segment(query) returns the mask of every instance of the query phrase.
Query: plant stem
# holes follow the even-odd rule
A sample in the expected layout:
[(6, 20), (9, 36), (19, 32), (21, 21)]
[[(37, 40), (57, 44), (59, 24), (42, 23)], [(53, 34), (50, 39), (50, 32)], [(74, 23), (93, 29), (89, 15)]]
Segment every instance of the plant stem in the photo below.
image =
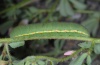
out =
[(63, 37), (51, 37), (53, 38), (47, 37), (39, 37), (27, 38), (21, 38), (18, 37), (14, 38), (4, 38), (0, 39), (0, 43), (8, 43), (8, 44), (12, 42), (23, 41), (23, 40), (27, 40), (40, 39), (63, 39), (76, 40), (87, 41), (91, 42), (94, 41), (96, 43), (100, 43), (100, 38), (95, 38), (83, 37), (65, 37), (67, 38)]
[(22, 1), (23, 2), (16, 4), (18, 5), (14, 5), (2, 11), (0, 11), (0, 15), (1, 14), (5, 13), (11, 10), (15, 10), (24, 6), (33, 2), (35, 0), (26, 0)]
[(47, 22), (48, 22), (48, 20), (52, 15), (55, 10), (57, 5), (59, 1), (60, 0), (56, 0), (55, 3), (53, 3), (52, 7), (48, 10), (45, 11), (50, 11), (48, 15), (43, 21), (44, 23)]
[(87, 14), (91, 13), (89, 14), (94, 13), (98, 11), (85, 10), (76, 10), (76, 12), (81, 13), (89, 13)]
[(8, 44), (5, 44), (6, 51), (8, 55), (9, 61), (11, 62), (12, 61), (11, 58), (9, 50)]
[(0, 60), (4, 60), (4, 59), (6, 55), (6, 50), (4, 45), (3, 49)]
[(78, 50), (70, 56), (66, 56), (68, 57), (57, 59), (59, 58), (55, 58), (44, 56), (35, 56), (36, 59), (46, 59), (49, 60), (47, 59), (52, 60), (58, 62), (62, 62), (66, 61), (71, 58), (75, 55), (76, 55), (82, 51), (85, 50), (81, 48), (81, 49)]

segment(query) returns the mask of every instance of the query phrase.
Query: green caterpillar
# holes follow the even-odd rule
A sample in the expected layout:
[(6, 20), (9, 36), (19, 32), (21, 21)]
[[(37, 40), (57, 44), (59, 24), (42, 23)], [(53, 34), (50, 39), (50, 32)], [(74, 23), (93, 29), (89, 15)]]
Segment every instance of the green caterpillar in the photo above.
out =
[(23, 26), (19, 26), (17, 27), (11, 32), (10, 37), (14, 39), (20, 39), (18, 40), (22, 39), (24, 40), (31, 39), (57, 39), (57, 38), (61, 39), (69, 37), (89, 37), (90, 36), (87, 30), (82, 26), (78, 24), (74, 23), (67, 23), (61, 22), (63, 23), (52, 22), (48, 22), (50, 23), (40, 23), (27, 25)]

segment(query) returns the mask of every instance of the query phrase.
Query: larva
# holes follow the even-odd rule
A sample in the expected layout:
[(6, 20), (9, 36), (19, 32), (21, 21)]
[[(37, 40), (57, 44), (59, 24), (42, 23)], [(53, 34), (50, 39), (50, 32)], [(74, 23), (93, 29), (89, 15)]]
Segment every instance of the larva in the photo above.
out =
[(61, 38), (74, 37), (89, 37), (89, 33), (88, 32), (84, 27), (78, 24), (74, 23), (63, 23), (65, 22), (59, 23), (52, 22), (50, 23), (40, 23), (27, 25), (23, 26), (19, 26), (17, 27), (11, 32), (10, 37), (16, 39), (21, 39), (25, 40), (30, 39), (53, 39), (59, 38), (63, 39)]

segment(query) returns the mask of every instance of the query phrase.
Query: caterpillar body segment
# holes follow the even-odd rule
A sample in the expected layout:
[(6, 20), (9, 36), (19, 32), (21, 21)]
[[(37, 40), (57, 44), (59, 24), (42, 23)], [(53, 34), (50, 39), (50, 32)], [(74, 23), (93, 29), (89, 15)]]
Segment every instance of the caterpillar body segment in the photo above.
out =
[(21, 38), (25, 40), (29, 38), (30, 39), (54, 39), (59, 38), (63, 39), (61, 38), (74, 37), (89, 37), (90, 36), (87, 30), (82, 26), (78, 24), (74, 23), (63, 23), (65, 22), (59, 23), (52, 22), (50, 23), (40, 23), (27, 25), (23, 26), (19, 26), (17, 27), (11, 32), (10, 37), (16, 39), (14, 38), (20, 39), (21, 39)]

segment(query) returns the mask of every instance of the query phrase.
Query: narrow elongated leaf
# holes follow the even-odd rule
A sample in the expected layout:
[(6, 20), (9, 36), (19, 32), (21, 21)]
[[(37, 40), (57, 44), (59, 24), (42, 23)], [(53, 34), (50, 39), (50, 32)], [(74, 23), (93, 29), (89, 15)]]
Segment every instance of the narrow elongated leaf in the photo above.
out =
[(13, 63), (11, 64), (16, 65), (24, 65), (24, 60), (19, 61), (21, 60), (16, 60), (18, 61), (13, 61)]
[(29, 10), (31, 13), (35, 13), (39, 11), (38, 9), (34, 7), (30, 7)]
[(0, 47), (4, 44), (0, 43)]
[(82, 64), (84, 60), (87, 56), (87, 53), (84, 53), (76, 59), (74, 60), (72, 64), (70, 64), (70, 65), (74, 64), (72, 65), (82, 65)]
[(37, 63), (39, 65), (45, 65), (45, 62), (40, 60), (38, 60)]
[(12, 48), (16, 48), (24, 45), (25, 44), (24, 41), (19, 41), (21, 42), (14, 42), (9, 44)]
[(4, 18), (9, 17), (14, 17), (21, 14), (22, 11), (19, 9), (13, 9), (9, 11), (2, 17), (6, 17)]
[(70, 0), (68, 1), (72, 2), (75, 8), (81, 10), (86, 9), (86, 5), (76, 0)]
[(84, 42), (77, 45), (81, 47), (84, 48), (90, 48), (91, 46), (91, 42)]
[(26, 60), (25, 65), (30, 65), (31, 64), (28, 60), (27, 62)]
[(69, 65), (74, 65), (75, 61), (76, 62), (78, 58), (79, 57), (75, 58), (71, 61)]
[(100, 44), (95, 44), (94, 48), (94, 52), (97, 54), (100, 54)]
[(74, 15), (74, 12), (72, 8), (67, 0), (60, 0), (60, 3), (58, 8), (61, 15), (64, 16), (70, 15), (70, 16)]
[(17, 9), (22, 7), (28, 4), (33, 2), (35, 0), (25, 0), (21, 2), (16, 5), (14, 5), (2, 11), (0, 11), (0, 15), (1, 14), (8, 12), (8, 11)]
[(89, 32), (92, 33), (93, 36), (95, 36), (99, 25), (99, 18), (100, 20), (99, 16), (100, 18), (100, 13), (95, 13), (88, 18), (88, 19), (83, 22), (82, 23), (83, 26), (88, 29)]
[(91, 65), (92, 60), (89, 54), (87, 57), (87, 65)]
[(51, 62), (50, 60), (51, 65), (55, 65), (55, 62), (51, 60)]
[(34, 63), (30, 64), (33, 65), (38, 65), (40, 64)]
[(82, 25), (87, 28), (89, 32), (91, 32), (93, 36), (95, 36), (98, 26), (99, 23), (96, 19), (92, 18), (92, 20), (90, 17), (89, 19), (83, 22)]
[(14, 22), (12, 21), (7, 21), (7, 22), (1, 25), (0, 26), (0, 32), (1, 34), (5, 34), (9, 28), (13, 25)]

